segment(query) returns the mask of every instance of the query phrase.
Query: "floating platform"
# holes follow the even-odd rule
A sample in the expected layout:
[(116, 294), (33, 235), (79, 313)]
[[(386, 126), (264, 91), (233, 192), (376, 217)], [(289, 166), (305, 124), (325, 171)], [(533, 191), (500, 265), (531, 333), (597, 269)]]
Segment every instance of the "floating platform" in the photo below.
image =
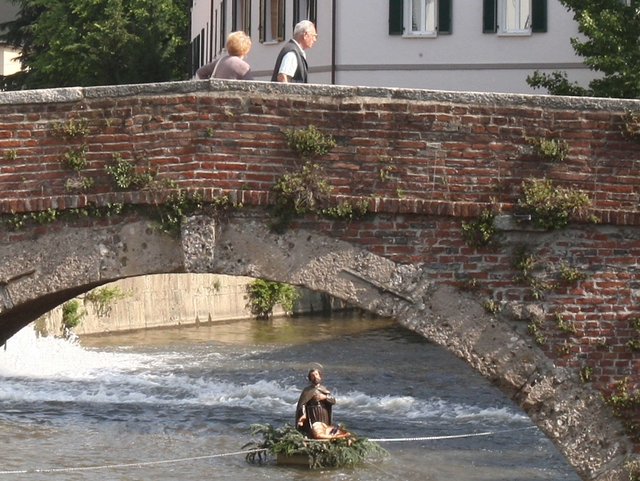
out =
[(287, 455), (282, 453), (278, 453), (276, 459), (278, 465), (289, 465), (304, 466), (309, 467), (309, 456), (306, 454), (299, 454)]

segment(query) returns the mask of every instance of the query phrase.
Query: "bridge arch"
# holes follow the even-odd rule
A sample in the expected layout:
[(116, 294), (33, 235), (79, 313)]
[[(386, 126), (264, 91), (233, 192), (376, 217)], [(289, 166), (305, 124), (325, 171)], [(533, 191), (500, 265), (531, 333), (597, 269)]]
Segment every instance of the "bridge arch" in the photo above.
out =
[(400, 324), (420, 334), (463, 360), (497, 387), (525, 411), (536, 425), (550, 438), (584, 480), (623, 480), (624, 465), (614, 466), (632, 450), (619, 425), (599, 396), (585, 385), (571, 369), (555, 367), (531, 339), (507, 317), (489, 315), (475, 296), (450, 286), (439, 284), (429, 278), (429, 269), (419, 263), (400, 264), (344, 241), (302, 228), (292, 229), (282, 235), (272, 232), (263, 213), (243, 213), (223, 220), (204, 215), (190, 217), (183, 224), (180, 238), (154, 231), (146, 219), (114, 219), (106, 225), (84, 224), (64, 224), (32, 236), (25, 234), (6, 248), (2, 271), (18, 273), (2, 283), (4, 304), (0, 319), (4, 340), (40, 315), (67, 300), (100, 285), (127, 277), (164, 273), (211, 273), (257, 277), (298, 285), (340, 298), (369, 312), (393, 318)]

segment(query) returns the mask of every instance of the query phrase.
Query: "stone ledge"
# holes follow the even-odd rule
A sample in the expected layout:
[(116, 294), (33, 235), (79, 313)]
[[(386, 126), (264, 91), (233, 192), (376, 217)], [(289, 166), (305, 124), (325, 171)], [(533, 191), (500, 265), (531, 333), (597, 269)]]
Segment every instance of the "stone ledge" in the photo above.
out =
[[(272, 192), (251, 190), (227, 190), (210, 187), (206, 188), (169, 189), (162, 191), (131, 191), (94, 194), (47, 196), (22, 199), (0, 199), (0, 215), (37, 212), (49, 209), (66, 210), (89, 206), (104, 207), (110, 204), (143, 205), (158, 205), (164, 203), (167, 198), (180, 192), (191, 194), (201, 194), (203, 202), (212, 202), (224, 195), (228, 195), (231, 202), (254, 207), (272, 205), (274, 201)], [(487, 204), (467, 201), (456, 202), (452, 201), (406, 198), (377, 197), (334, 195), (330, 198), (331, 205), (337, 205), (343, 202), (369, 202), (368, 212), (386, 214), (410, 214), (460, 218), (464, 219), (477, 217), (487, 208)], [(594, 209), (593, 214), (599, 219), (601, 224), (611, 225), (640, 226), (640, 212), (610, 209)], [(525, 222), (516, 222), (511, 214), (504, 214), (496, 216), (496, 226), (502, 230), (511, 231), (517, 230), (528, 231), (536, 230)], [(494, 206), (501, 212), (510, 212), (513, 208), (513, 203), (502, 203)], [(585, 223), (588, 221), (574, 221), (574, 223)]]

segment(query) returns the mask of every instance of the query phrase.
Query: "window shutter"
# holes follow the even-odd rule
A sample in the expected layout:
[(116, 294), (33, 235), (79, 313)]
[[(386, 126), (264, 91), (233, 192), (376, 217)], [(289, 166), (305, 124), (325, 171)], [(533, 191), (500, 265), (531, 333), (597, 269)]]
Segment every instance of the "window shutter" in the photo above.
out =
[(542, 33), (547, 32), (547, 0), (532, 0), (532, 32), (537, 33)]
[(452, 0), (440, 0), (438, 3), (438, 34), (452, 34)]
[(225, 47), (226, 43), (227, 31), (226, 33), (227, 27), (227, 0), (222, 0), (220, 7), (220, 51)]
[(389, 0), (389, 35), (403, 35), (404, 32), (403, 21), (404, 16), (403, 11), (403, 0)]
[(301, 18), (300, 7), (300, 0), (294, 0), (293, 9), (293, 28), (299, 22)]
[(309, 20), (313, 22), (317, 30), (317, 0), (310, 0), (309, 10), (310, 8), (309, 16)]
[(249, 36), (251, 36), (251, 1), (242, 0), (245, 1), (244, 13), (243, 24), (243, 29), (245, 33)]
[(497, 30), (497, 0), (483, 0), (483, 33), (495, 33)]
[(266, 15), (266, 0), (260, 0), (260, 21), (258, 29), (259, 29), (259, 41), (264, 43), (266, 39), (266, 24), (267, 20)]
[(283, 41), (285, 37), (285, 0), (279, 0), (277, 6), (278, 10), (277, 15), (278, 22), (277, 27), (277, 40)]

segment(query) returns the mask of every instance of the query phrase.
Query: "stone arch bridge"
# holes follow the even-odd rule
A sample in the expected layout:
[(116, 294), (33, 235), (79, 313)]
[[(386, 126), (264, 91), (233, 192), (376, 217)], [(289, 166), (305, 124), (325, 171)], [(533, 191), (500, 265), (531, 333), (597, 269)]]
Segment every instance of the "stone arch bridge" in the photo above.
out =
[[(205, 272), (262, 277), (329, 293), (377, 314), (390, 316), (466, 361), (519, 405), (556, 445), (584, 480), (638, 480), (638, 394), (640, 383), (639, 331), (640, 159), (636, 101), (568, 98), (246, 82), (202, 81), (0, 93), (0, 342), (60, 303), (95, 287), (125, 277), (174, 272)], [(330, 186), (323, 206), (334, 218), (307, 211), (280, 234), (272, 231), (274, 184), (290, 186), (301, 177), (308, 184)], [(589, 199), (585, 215), (574, 211), (569, 226), (556, 230), (540, 228), (538, 212), (523, 213), (525, 185), (536, 186), (543, 201), (577, 191)], [(337, 142), (328, 153), (306, 160), (288, 146), (286, 134), (312, 126)], [(165, 221), (180, 218), (178, 235), (149, 227), (158, 214)], [(366, 216), (354, 215), (354, 205), (366, 209)]]

